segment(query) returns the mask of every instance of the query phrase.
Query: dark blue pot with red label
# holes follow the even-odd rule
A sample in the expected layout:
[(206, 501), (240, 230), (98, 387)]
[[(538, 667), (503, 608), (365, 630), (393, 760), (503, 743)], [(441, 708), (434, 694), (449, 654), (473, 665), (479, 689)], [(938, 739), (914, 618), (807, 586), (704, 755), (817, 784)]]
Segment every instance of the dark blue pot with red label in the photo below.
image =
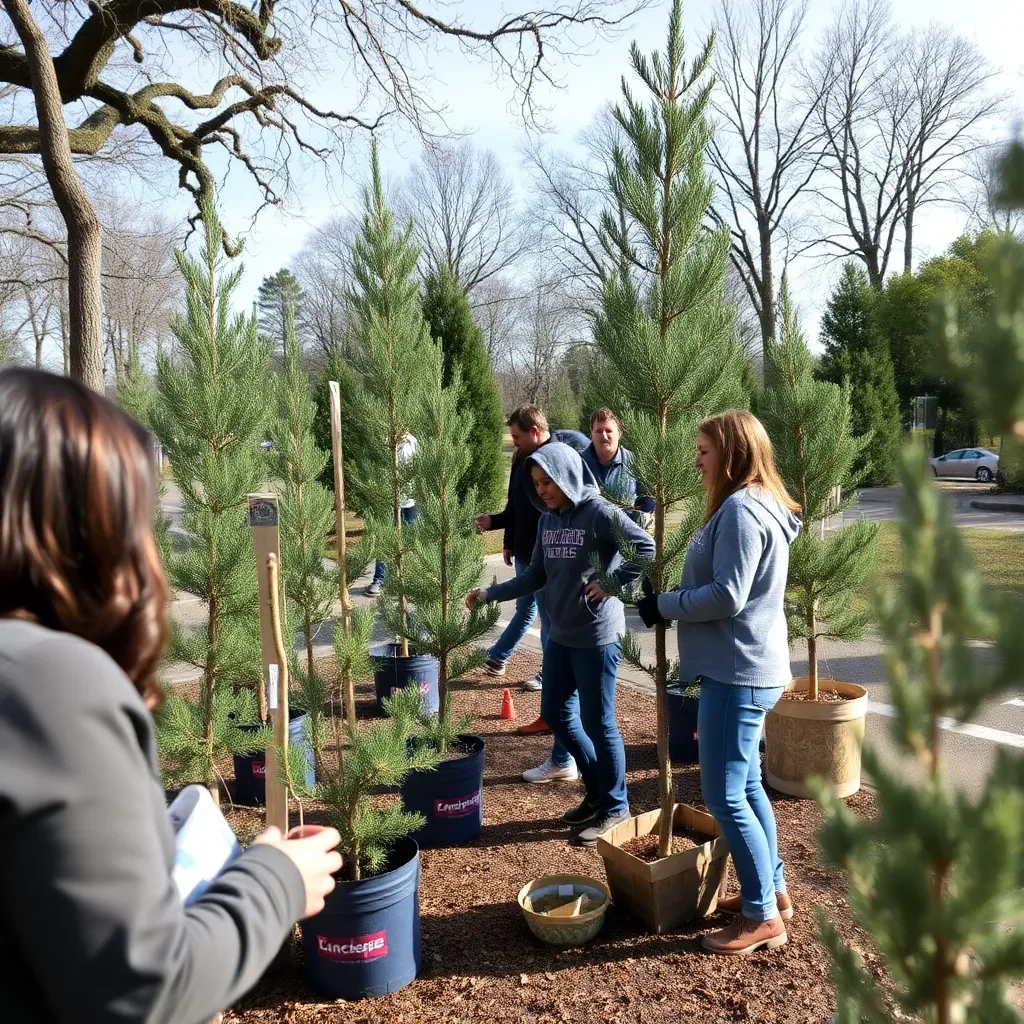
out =
[(412, 834), (421, 847), (450, 847), (469, 842), (480, 834), (483, 824), (483, 778), (485, 759), (485, 743), (481, 737), (467, 734), (458, 736), (459, 748), (464, 754), (439, 762), (435, 769), (411, 771), (399, 787), (404, 810), (422, 814), (426, 819), (426, 825)]
[(383, 700), (410, 685), (416, 685), (422, 695), (426, 712), (432, 714), (439, 710), (439, 662), (431, 655), (414, 655), (402, 658), (399, 644), (389, 643), (375, 646), (370, 649), (370, 655), (375, 671), (375, 689), (378, 713), (383, 714)]
[(676, 683), (668, 684), (667, 693), (669, 728), (669, 753), (672, 761), (681, 764), (695, 764), (699, 762), (698, 736), (698, 718), (699, 694), (688, 695), (686, 691), (693, 689), (693, 684)]
[[(235, 782), (235, 802), (248, 805), (264, 805), (266, 800), (266, 755), (264, 750), (247, 755), (233, 755)], [(301, 709), (289, 709), (289, 745), (301, 747), (304, 751), (307, 768), (305, 780), (307, 787), (311, 788), (315, 783), (312, 748), (306, 732), (307, 715)], [(263, 727), (257, 724), (239, 725), (241, 731), (254, 732)]]
[(318, 993), (335, 999), (356, 1000), (385, 995), (403, 988), (417, 977), (421, 961), (418, 891), (420, 868), (419, 850), (415, 841), (407, 837), (394, 842), (385, 872), (357, 881), (340, 881), (327, 897), (324, 910), (314, 917), (300, 923), (308, 984)]

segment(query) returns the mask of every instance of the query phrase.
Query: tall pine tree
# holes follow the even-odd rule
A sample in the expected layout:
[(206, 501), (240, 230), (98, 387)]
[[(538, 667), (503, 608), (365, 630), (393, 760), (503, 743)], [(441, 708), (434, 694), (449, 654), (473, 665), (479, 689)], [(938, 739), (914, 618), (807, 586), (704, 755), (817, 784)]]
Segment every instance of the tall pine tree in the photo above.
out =
[[(862, 758), (876, 790), (877, 815), (863, 820), (826, 792), (819, 794), (827, 817), (820, 837), (827, 862), (845, 868), (851, 912), (885, 958), (891, 983), (889, 994), (904, 1016), (934, 1024), (1008, 1024), (1022, 1019), (1007, 997), (1007, 980), (1024, 977), (1024, 760), (1007, 748), (999, 749), (982, 791), (974, 796), (954, 789), (946, 773), (950, 757), (945, 723), (970, 721), (982, 706), (1018, 689), (1024, 676), (1024, 635), (1017, 610), (1001, 608), (980, 582), (948, 504), (936, 490), (921, 452), (910, 446), (901, 465), (904, 582), (900, 589), (890, 589), (879, 603), (879, 620), (888, 649), (885, 666), (894, 714), (888, 719), (892, 744), (919, 767), (914, 773), (882, 761), (869, 744)], [(1006, 236), (987, 271), (996, 296), (993, 316), (962, 335), (954, 308), (948, 309), (938, 335), (996, 432), (1024, 441), (1024, 243)], [(887, 1022), (892, 1018), (876, 979), (820, 912), (819, 920), (832, 957), (839, 1022)], [(1006, 158), (1003, 201), (1024, 209), (1024, 149), (1016, 149)], [(998, 639), (983, 660), (969, 648), (969, 638), (995, 634)]]
[[(289, 634), (297, 627), (302, 630), (305, 646), (305, 665), (296, 673), (300, 686), (300, 700), (309, 717), (310, 735), (322, 739), (326, 721), (322, 713), (327, 686), (315, 663), (313, 649), (316, 628), (331, 617), (338, 593), (337, 570), (328, 563), (328, 535), (335, 522), (333, 495), (318, 479), (331, 457), (317, 444), (312, 431), (316, 412), (308, 380), (300, 365), (300, 348), (295, 334), (294, 309), (288, 306), (285, 324), (285, 358), (283, 372), (276, 377), (276, 410), (270, 425), (275, 473), (281, 492), (279, 520), (283, 588), (289, 612)], [(317, 752), (321, 744), (314, 739), (313, 748)]]
[(171, 322), (179, 347), (179, 358), (159, 360), (152, 420), (155, 432), (170, 454), (170, 466), (182, 500), (182, 526), (190, 538), (182, 551), (172, 552), (166, 569), (173, 588), (199, 597), (206, 607), (207, 622), (198, 628), (172, 629), (169, 656), (200, 668), (199, 692), (195, 698), (175, 690), (169, 693), (158, 717), (160, 747), (171, 783), (203, 782), (215, 792), (220, 788), (216, 762), (224, 754), (259, 749), (266, 741), (265, 733), (242, 733), (237, 726), (256, 719), (256, 700), (252, 686), (262, 678), (258, 614), (257, 567), (247, 523), (247, 495), (262, 488), (265, 467), (259, 449), (268, 414), (267, 347), (259, 338), (256, 317), (232, 316), (229, 302), (243, 272), (241, 265), (225, 273), (221, 252), (222, 229), (211, 204), (203, 210), (204, 244), (197, 259), (175, 254), (186, 285), (187, 313)]
[[(636, 98), (626, 81), (615, 113), (624, 141), (613, 148), (609, 208), (602, 220), (602, 234), (616, 264), (629, 269), (605, 281), (594, 335), (602, 393), (621, 416), (634, 456), (639, 489), (655, 499), (655, 559), (643, 571), (657, 592), (676, 586), (686, 546), (703, 513), (703, 496), (693, 461), (699, 420), (731, 403), (738, 394), (740, 371), (733, 319), (724, 295), (729, 243), (727, 232), (706, 230), (713, 188), (703, 160), (711, 134), (708, 112), (712, 82), (707, 72), (713, 46), (710, 38), (688, 68), (685, 61), (681, 1), (674, 0), (670, 11), (666, 51), (645, 57), (634, 41), (631, 50), (632, 67), (648, 98)], [(664, 622), (656, 626), (656, 661), (650, 666), (642, 659), (635, 639), (626, 635), (623, 656), (653, 676), (657, 693), (661, 857), (670, 853), (674, 792), (668, 747), (667, 684), (671, 675)], [(681, 505), (688, 513), (683, 526), (669, 529), (666, 514)]]
[(283, 268), (274, 274), (264, 278), (259, 288), (257, 298), (260, 332), (271, 341), (271, 352), (283, 359), (288, 340), (289, 318), (291, 319), (293, 333), (296, 318), (301, 316), (305, 296), (300, 283), (288, 268)]
[[(402, 500), (412, 492), (413, 463), (399, 459), (398, 442), (415, 430), (422, 406), (424, 383), (437, 352), (422, 316), (416, 274), (419, 251), (412, 240), (413, 222), (396, 232), (393, 214), (385, 201), (376, 144), (372, 145), (371, 182), (364, 192), (364, 215), (353, 253), (354, 286), (349, 297), (354, 316), (357, 350), (354, 361), (359, 380), (357, 409), (366, 431), (366, 449), (359, 454), (365, 479), (373, 479), (377, 485), (367, 497), (367, 523), (382, 561), (389, 567), (385, 590), (397, 602), (400, 621), (406, 622), (408, 607), (405, 560), (409, 539), (400, 517)], [(403, 628), (400, 640), (401, 656), (408, 656), (408, 642)]]
[(846, 264), (837, 288), (829, 300), (822, 321), (822, 341), (825, 349), (819, 372), (822, 379), (838, 384), (846, 380), (850, 383), (854, 433), (867, 440), (856, 469), (863, 482), (869, 485), (884, 485), (892, 482), (902, 437), (902, 418), (892, 362), (886, 338), (880, 323), (879, 298), (863, 270), (852, 264)]
[(473, 469), (473, 416), (461, 410), (461, 378), (457, 367), (448, 386), (443, 386), (438, 357), (433, 367), (423, 367), (426, 380), (417, 473), (413, 484), (419, 517), (406, 566), (406, 590), (412, 607), (404, 624), (394, 602), (384, 601), (385, 619), (396, 634), (404, 635), (417, 650), (438, 658), (440, 711), (434, 723), (428, 723), (428, 734), (441, 753), (467, 723), (453, 721), (448, 682), (485, 663), (487, 652), (475, 645), (491, 631), (501, 612), (497, 605), (480, 606), (467, 613), (462, 604), (466, 594), (478, 584), (484, 568), (481, 539), (472, 525), (474, 512), (480, 505), (472, 488), (464, 492), (464, 482)]
[(474, 426), (470, 442), (471, 462), (459, 486), (459, 496), (464, 499), (471, 488), (475, 490), (480, 508), (487, 508), (500, 499), (504, 481), (504, 462), (502, 452), (504, 425), (501, 397), (489, 360), (480, 329), (474, 322), (468, 299), (446, 266), (426, 279), (423, 300), (423, 313), (433, 338), (441, 347), (444, 364), (444, 386), (449, 387), (458, 371), (462, 384), (459, 401), (459, 411), (472, 418)]
[(868, 583), (874, 569), (879, 523), (863, 519), (822, 535), (819, 525), (848, 507), (855, 498), (854, 466), (865, 444), (853, 434), (849, 385), (816, 380), (813, 375), (813, 359), (800, 330), (784, 274), (780, 299), (781, 340), (766, 343), (765, 385), (757, 397), (756, 412), (771, 437), (779, 470), (790, 494), (799, 504), (803, 529), (791, 546), (786, 606), (790, 638), (807, 641), (810, 700), (818, 699), (818, 642), (824, 638), (848, 641), (861, 638), (871, 617), (868, 609), (855, 607), (854, 595)]

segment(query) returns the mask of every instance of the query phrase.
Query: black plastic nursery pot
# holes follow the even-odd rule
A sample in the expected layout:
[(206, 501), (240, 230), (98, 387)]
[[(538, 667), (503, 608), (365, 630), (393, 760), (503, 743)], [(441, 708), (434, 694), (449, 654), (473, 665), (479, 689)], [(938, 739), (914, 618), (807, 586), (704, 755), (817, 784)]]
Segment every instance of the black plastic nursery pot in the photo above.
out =
[(671, 760), (675, 763), (684, 764), (695, 764), (699, 762), (698, 721), (699, 695), (687, 696), (686, 691), (692, 684), (676, 683), (668, 684), (667, 695), (669, 726), (669, 751)]
[[(233, 755), (235, 783), (235, 801), (240, 804), (255, 805), (264, 805), (266, 798), (265, 780), (266, 774), (266, 751), (259, 751), (249, 755)], [(307, 765), (306, 780), (307, 787), (312, 787), (315, 782), (312, 748), (306, 733), (307, 714), (299, 709), (289, 709), (289, 745), (303, 748)], [(239, 726), (242, 731), (254, 732), (263, 727), (258, 724), (248, 724)]]
[(439, 709), (439, 662), (431, 655), (400, 656), (400, 645), (392, 643), (373, 646), (370, 650), (370, 656), (375, 668), (375, 689), (378, 713), (383, 714), (382, 700), (411, 685), (417, 685), (424, 699), (425, 709), (428, 713), (436, 713)]
[(460, 845), (476, 838), (481, 833), (483, 822), (483, 778), (485, 759), (485, 742), (480, 736), (465, 734), (457, 737), (464, 754), (440, 762), (435, 769), (411, 771), (399, 787), (404, 810), (423, 814), (427, 823), (412, 835), (421, 847), (447, 847)]
[(421, 961), (418, 887), (420, 872), (419, 849), (415, 841), (408, 837), (396, 841), (390, 854), (386, 871), (356, 882), (340, 881), (326, 899), (325, 910), (300, 924), (306, 965), (307, 983), (317, 992), (332, 998), (354, 1000), (385, 995), (403, 988), (417, 977)]

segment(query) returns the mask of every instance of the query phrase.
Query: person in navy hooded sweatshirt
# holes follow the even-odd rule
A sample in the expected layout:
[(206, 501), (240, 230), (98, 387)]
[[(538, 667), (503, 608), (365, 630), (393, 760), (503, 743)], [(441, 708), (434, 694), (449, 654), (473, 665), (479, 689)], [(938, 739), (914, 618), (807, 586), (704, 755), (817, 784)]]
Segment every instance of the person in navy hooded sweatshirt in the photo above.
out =
[[(587, 792), (581, 803), (561, 816), (562, 823), (582, 829), (576, 837), (580, 845), (595, 846), (599, 834), (630, 817), (625, 780), (625, 750), (615, 717), (615, 688), (625, 622), (622, 602), (608, 595), (596, 579), (592, 558), (595, 553), (602, 572), (625, 586), (637, 579), (638, 569), (622, 562), (617, 539), (624, 534), (642, 560), (654, 556), (654, 541), (620, 509), (600, 496), (594, 477), (576, 450), (560, 442), (549, 442), (526, 459), (526, 485), (533, 503), (541, 510), (536, 542), (528, 570), (504, 583), (471, 591), (465, 600), (468, 608), (487, 601), (513, 600), (544, 588), (551, 625), (544, 656), (545, 683), (542, 693), (542, 716), (577, 762)], [(578, 693), (579, 715), (575, 714), (573, 696)]]

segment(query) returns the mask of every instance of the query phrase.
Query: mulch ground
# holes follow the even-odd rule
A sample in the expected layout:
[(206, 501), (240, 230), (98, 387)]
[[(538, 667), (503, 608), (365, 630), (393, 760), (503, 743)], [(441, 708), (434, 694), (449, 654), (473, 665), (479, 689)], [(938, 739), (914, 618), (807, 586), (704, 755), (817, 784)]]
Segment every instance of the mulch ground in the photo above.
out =
[[(423, 963), (420, 978), (398, 993), (364, 1002), (324, 1001), (305, 986), (301, 947), (292, 943), (253, 991), (224, 1017), (226, 1024), (309, 1024), (338, 1021), (347, 1024), (444, 1024), (477, 1020), (552, 1024), (595, 1021), (645, 1024), (746, 1021), (814, 1024), (831, 1020), (835, 1005), (826, 950), (816, 939), (813, 910), (820, 907), (879, 974), (867, 937), (852, 924), (842, 878), (818, 866), (814, 836), (821, 819), (814, 804), (772, 794), (789, 885), (797, 910), (786, 947), (734, 960), (702, 953), (699, 936), (727, 920), (718, 916), (669, 935), (653, 936), (613, 906), (597, 939), (583, 948), (556, 951), (535, 940), (525, 925), (515, 897), (524, 883), (547, 872), (574, 872), (605, 878), (598, 853), (569, 845), (569, 831), (556, 819), (583, 794), (579, 784), (528, 785), (520, 780), (522, 770), (537, 765), (549, 752), (550, 737), (519, 737), (515, 726), (532, 720), (539, 712), (539, 695), (513, 690), (518, 719), (513, 723), (498, 718), (503, 687), (533, 676), (540, 666), (535, 655), (518, 654), (503, 681), (480, 676), (456, 684), (456, 711), (473, 715), (475, 731), (487, 739), (483, 832), (475, 842), (459, 848), (422, 851), (421, 898)], [(658, 806), (654, 698), (621, 686), (618, 698), (618, 719), (626, 743), (629, 795), (634, 814)], [(695, 766), (677, 770), (678, 799), (700, 806), (699, 776)], [(252, 810), (231, 811), (239, 832), (251, 834), (257, 824)], [(848, 802), (861, 814), (873, 814), (872, 796), (862, 792)], [(361, 716), (370, 714), (371, 684), (360, 686)], [(316, 809), (308, 809), (307, 820), (318, 820)]]

